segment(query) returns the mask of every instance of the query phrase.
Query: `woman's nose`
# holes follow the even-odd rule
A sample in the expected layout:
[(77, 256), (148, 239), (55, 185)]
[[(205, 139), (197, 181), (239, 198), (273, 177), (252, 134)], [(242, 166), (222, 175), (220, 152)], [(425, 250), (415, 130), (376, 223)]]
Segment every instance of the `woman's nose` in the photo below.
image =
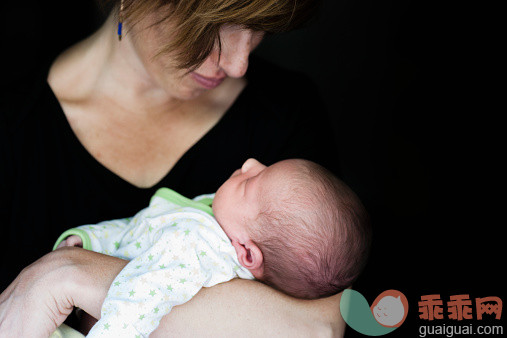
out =
[(252, 31), (244, 29), (229, 31), (226, 29), (221, 37), (221, 51), (219, 65), (222, 70), (230, 77), (237, 78), (244, 76), (248, 67), (248, 58), (252, 48)]

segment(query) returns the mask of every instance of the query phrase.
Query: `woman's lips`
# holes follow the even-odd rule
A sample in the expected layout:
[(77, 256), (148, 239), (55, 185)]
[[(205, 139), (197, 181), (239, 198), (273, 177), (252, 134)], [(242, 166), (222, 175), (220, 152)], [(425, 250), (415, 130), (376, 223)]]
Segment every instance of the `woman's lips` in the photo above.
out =
[(203, 76), (194, 72), (192, 73), (191, 74), (192, 78), (202, 86), (208, 89), (212, 89), (216, 87), (222, 83), (225, 78), (226, 77), (215, 78), (211, 78)]

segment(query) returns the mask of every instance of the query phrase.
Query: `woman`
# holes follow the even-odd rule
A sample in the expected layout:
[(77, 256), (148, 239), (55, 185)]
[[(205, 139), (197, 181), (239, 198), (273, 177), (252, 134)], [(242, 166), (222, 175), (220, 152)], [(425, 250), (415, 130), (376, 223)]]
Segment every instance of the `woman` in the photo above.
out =
[[(252, 63), (248, 73), (250, 52), (259, 44), (264, 35), (290, 29), (305, 21), (314, 7), (315, 1), (235, 1), (148, 1), (124, 0), (112, 3), (113, 13), (96, 33), (62, 53), (34, 82), (23, 86), (30, 94), (14, 92), (0, 116), (2, 164), (0, 168), (2, 215), (10, 242), (2, 250), (2, 281), (2, 291), (19, 271), (38, 257), (43, 257), (23, 271), (0, 297), (0, 335), (31, 336), (48, 335), (77, 306), (96, 317), (100, 316), (100, 306), (114, 277), (127, 262), (76, 248), (69, 248), (44, 255), (61, 232), (73, 226), (131, 215), (144, 206), (157, 188), (167, 186), (189, 197), (215, 191), (220, 183), (249, 156), (268, 164), (289, 157), (307, 157), (331, 169), (334, 150), (328, 125), (313, 89), (304, 78), (258, 61)], [(256, 282), (234, 281), (201, 292), (189, 303), (175, 310), (164, 319), (157, 332), (182, 335), (238, 333), (247, 334), (306, 334), (341, 332), (344, 324), (339, 319), (339, 295), (316, 301), (301, 301), (287, 297)], [(196, 324), (194, 317), (206, 313)]]

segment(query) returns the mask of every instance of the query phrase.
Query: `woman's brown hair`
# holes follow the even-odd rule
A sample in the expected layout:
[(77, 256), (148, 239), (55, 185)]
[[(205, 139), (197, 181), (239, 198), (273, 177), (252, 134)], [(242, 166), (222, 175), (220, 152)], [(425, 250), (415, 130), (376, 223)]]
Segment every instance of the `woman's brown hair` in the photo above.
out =
[[(173, 39), (165, 46), (161, 46), (161, 52), (175, 52), (178, 66), (183, 69), (194, 69), (204, 62), (216, 44), (220, 51), (220, 27), (225, 24), (238, 25), (256, 31), (262, 31), (268, 34), (283, 32), (299, 27), (313, 16), (317, 7), (319, 0), (123, 0), (123, 21), (132, 26), (146, 15), (154, 11), (162, 18), (159, 23), (169, 20), (174, 26), (176, 30)], [(120, 0), (98, 0), (106, 10), (118, 9)]]

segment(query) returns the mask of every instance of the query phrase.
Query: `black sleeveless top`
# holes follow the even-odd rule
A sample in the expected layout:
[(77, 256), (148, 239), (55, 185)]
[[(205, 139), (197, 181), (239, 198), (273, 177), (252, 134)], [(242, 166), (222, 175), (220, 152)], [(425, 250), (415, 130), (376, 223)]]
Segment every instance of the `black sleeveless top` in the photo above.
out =
[(188, 197), (214, 192), (248, 157), (253, 157), (268, 165), (285, 158), (307, 158), (320, 163), (337, 173), (337, 154), (327, 115), (314, 87), (306, 77), (279, 68), (259, 59), (253, 59), (247, 74), (248, 84), (232, 106), (215, 126), (181, 157), (172, 169), (161, 181), (151, 188), (137, 188), (106, 169), (88, 153), (75, 136), (58, 102), (46, 80), (49, 66), (19, 86), (10, 86), (3, 90), (0, 109), (0, 208), (1, 226), (4, 242), (0, 247), (0, 293), (23, 268), (49, 251), (59, 235), (68, 228), (100, 221), (131, 216), (148, 205), (150, 197), (161, 187), (168, 187)]

